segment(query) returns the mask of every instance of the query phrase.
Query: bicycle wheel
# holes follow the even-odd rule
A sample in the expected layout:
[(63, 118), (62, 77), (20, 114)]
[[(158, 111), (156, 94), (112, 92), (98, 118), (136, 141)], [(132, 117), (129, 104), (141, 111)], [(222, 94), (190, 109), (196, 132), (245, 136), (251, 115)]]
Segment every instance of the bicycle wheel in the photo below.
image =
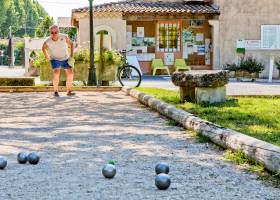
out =
[(135, 67), (131, 65), (126, 65), (119, 70), (118, 75), (118, 79), (121, 85), (124, 86), (132, 88), (135, 87), (139, 87), (141, 83), (142, 79), (142, 77), (140, 71)]

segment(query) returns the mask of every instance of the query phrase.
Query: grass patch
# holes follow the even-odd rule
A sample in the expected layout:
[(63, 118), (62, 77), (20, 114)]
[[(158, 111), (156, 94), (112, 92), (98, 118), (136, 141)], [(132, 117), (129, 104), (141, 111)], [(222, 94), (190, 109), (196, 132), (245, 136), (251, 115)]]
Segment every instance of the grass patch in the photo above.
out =
[(254, 172), (258, 174), (258, 179), (262, 181), (271, 183), (274, 187), (276, 187), (280, 188), (280, 175), (279, 173), (277, 174), (269, 172), (266, 170), (263, 164), (256, 161), (250, 158), (241, 151), (238, 151), (226, 150), (224, 154), (224, 159), (228, 161), (232, 162), (238, 165), (242, 165), (246, 167), (246, 169), (252, 172)]
[(224, 156), (225, 160), (233, 162), (236, 164), (241, 165), (246, 165), (246, 166), (250, 171), (257, 172), (264, 172), (264, 165), (254, 160), (249, 157), (244, 153), (242, 151), (238, 151), (226, 150), (224, 154)]
[(203, 119), (210, 121), (217, 124), (237, 131), (256, 138), (273, 144), (279, 146), (280, 146), (280, 98), (274, 97), (265, 98), (265, 97), (260, 98), (244, 97), (240, 97), (235, 100), (231, 100), (224, 103), (217, 104), (211, 105), (199, 105), (191, 103), (180, 103), (180, 97), (179, 92), (161, 89), (151, 88), (138, 88), (137, 90), (144, 92), (153, 96), (156, 98), (168, 103), (172, 104)]
[(206, 136), (205, 136), (200, 133), (190, 130), (188, 130), (188, 134), (189, 134), (194, 137), (196, 138), (199, 143), (206, 143), (210, 142), (210, 139)]
[(177, 121), (170, 119), (168, 119), (166, 123), (166, 125), (171, 126), (180, 126), (180, 122), (179, 124)]

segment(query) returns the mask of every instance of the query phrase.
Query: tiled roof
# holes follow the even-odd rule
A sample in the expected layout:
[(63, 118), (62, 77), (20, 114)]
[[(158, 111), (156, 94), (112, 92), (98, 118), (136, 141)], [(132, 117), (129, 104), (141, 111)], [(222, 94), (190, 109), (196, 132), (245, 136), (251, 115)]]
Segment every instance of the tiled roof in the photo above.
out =
[[(171, 14), (201, 13), (220, 14), (218, 7), (215, 5), (210, 3), (206, 3), (209, 1), (202, 1), (198, 0), (186, 1), (171, 2), (155, 1), (131, 1), (127, 0), (127, 1), (116, 2), (103, 4), (94, 6), (94, 12), (118, 12), (126, 14), (134, 14), (132, 13), (139, 14), (147, 13), (160, 14)], [(72, 11), (73, 13), (78, 12), (88, 12), (90, 7), (85, 7), (83, 8), (79, 8)]]

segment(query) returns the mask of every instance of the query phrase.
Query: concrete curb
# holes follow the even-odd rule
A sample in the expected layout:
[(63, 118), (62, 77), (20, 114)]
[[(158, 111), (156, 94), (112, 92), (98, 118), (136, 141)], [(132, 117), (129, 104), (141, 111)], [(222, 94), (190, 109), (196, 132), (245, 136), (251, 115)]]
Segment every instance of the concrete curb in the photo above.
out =
[[(53, 87), (34, 86), (0, 86), (0, 92), (8, 92), (12, 93), (15, 92), (53, 92)], [(101, 87), (89, 86), (86, 86), (82, 87), (73, 87), (73, 91), (84, 91), (91, 92), (89, 91), (96, 92), (116, 92), (121, 90), (121, 87)], [(62, 92), (66, 92), (66, 87), (60, 87), (59, 91), (60, 90)]]
[(128, 88), (123, 87), (122, 91), (131, 96), (138, 99), (141, 103), (157, 111), (163, 115), (176, 121), (181, 124), (184, 128), (193, 130), (200, 133), (205, 136), (206, 136), (214, 143), (225, 148), (236, 150), (240, 150), (250, 157), (264, 164), (267, 169), (273, 172), (280, 172), (280, 148), (276, 146), (271, 144), (254, 138), (232, 130), (228, 129), (207, 121), (201, 119), (189, 113), (182, 110), (178, 109), (174, 106), (163, 102), (153, 97), (141, 92)]

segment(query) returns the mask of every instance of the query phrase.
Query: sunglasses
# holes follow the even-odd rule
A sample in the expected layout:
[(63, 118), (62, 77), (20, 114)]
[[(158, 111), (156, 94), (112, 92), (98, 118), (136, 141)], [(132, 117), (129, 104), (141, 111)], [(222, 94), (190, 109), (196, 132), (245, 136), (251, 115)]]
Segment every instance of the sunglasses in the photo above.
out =
[(57, 34), (59, 33), (57, 32), (51, 32), (52, 35)]

